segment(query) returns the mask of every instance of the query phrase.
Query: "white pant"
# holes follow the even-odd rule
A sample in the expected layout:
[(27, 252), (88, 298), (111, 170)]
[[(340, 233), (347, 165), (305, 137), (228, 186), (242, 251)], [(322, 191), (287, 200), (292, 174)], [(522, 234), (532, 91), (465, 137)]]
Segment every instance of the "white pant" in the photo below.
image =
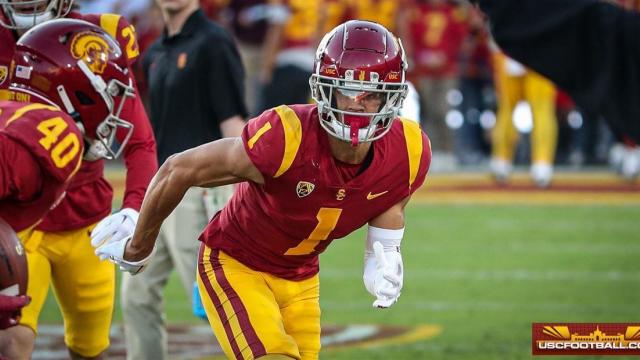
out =
[(139, 360), (144, 359), (162, 360), (168, 357), (163, 297), (163, 291), (172, 270), (176, 268), (189, 300), (192, 296), (192, 287), (195, 280), (197, 255), (200, 244), (198, 238), (213, 213), (224, 206), (233, 191), (233, 185), (211, 189), (193, 188), (187, 191), (182, 201), (163, 223), (156, 244), (156, 252), (145, 271), (135, 276), (123, 272), (121, 292), (121, 300), (127, 351), (127, 359)]

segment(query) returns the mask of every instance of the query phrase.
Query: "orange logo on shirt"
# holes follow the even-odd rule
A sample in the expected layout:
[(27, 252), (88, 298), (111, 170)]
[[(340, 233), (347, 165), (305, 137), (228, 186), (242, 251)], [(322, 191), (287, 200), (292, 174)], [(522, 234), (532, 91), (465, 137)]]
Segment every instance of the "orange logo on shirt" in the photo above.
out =
[(71, 44), (71, 53), (74, 58), (82, 60), (89, 68), (93, 72), (97, 74), (102, 74), (106, 67), (109, 55), (115, 51), (111, 48), (106, 40), (96, 35), (92, 32), (88, 31), (77, 34), (74, 38)]
[(336, 200), (343, 200), (345, 198), (346, 194), (346, 193), (345, 189), (340, 189), (336, 194)]
[(187, 54), (183, 52), (178, 57), (177, 61), (177, 65), (178, 69), (182, 69), (186, 66), (187, 58)]

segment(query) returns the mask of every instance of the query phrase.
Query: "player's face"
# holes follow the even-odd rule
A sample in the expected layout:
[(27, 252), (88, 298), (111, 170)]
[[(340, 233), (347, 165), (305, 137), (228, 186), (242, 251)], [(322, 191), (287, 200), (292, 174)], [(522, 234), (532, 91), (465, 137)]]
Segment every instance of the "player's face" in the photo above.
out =
[(29, 14), (36, 12), (40, 12), (44, 11), (49, 3), (49, 1), (20, 0), (11, 0), (10, 2), (13, 7), (14, 11), (18, 13)]
[(383, 93), (375, 92), (352, 91), (341, 89), (336, 89), (335, 94), (338, 109), (345, 111), (370, 113), (374, 113), (378, 112), (382, 104), (384, 95)]

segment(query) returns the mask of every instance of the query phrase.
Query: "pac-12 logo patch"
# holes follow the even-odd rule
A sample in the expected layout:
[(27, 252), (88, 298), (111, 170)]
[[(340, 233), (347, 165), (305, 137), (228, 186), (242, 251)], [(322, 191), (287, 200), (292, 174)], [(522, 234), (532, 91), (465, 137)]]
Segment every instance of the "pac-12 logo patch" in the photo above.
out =
[(297, 185), (296, 190), (298, 197), (301, 198), (308, 196), (314, 190), (315, 186), (313, 183), (308, 182), (304, 181), (300, 181)]
[(2, 85), (8, 77), (8, 67), (3, 65), (4, 66), (0, 66), (0, 85)]

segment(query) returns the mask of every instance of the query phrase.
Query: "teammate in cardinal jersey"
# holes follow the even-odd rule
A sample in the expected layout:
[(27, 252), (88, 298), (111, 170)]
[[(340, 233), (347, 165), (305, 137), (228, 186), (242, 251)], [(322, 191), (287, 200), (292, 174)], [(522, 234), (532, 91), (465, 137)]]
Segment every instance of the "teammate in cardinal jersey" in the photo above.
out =
[(404, 229), (404, 208), (411, 196), (424, 182), (431, 159), (429, 140), (417, 123), (398, 118), (397, 114), (407, 91), (405, 79), (406, 62), (400, 41), (379, 24), (365, 21), (350, 21), (336, 27), (323, 38), (316, 53), (314, 71), (309, 81), (316, 105), (280, 106), (265, 112), (247, 124), (241, 138), (220, 140), (175, 155), (163, 165), (149, 187), (132, 240), (107, 243), (96, 250), (102, 257), (110, 258), (124, 270), (134, 273), (142, 271), (151, 256), (158, 229), (189, 187), (241, 183), (227, 206), (213, 218), (200, 237), (202, 242), (198, 262), (198, 284), (210, 324), (228, 358), (317, 359), (320, 348), (319, 268), (318, 257), (334, 239), (341, 238), (368, 223), (364, 271), (365, 288), (375, 297), (374, 307), (386, 308), (396, 303), (404, 281), (400, 245)]
[[(126, 187), (122, 210), (111, 216), (112, 188), (103, 175), (104, 163), (100, 156), (85, 156), (81, 166), (66, 190), (66, 195), (57, 207), (48, 213), (24, 241), (28, 256), (30, 277), (28, 293), (33, 301), (24, 310), (20, 326), (12, 330), (17, 339), (14, 343), (27, 354), (31, 352), (39, 314), (46, 298), (50, 283), (54, 286), (65, 322), (66, 343), (74, 357), (94, 357), (102, 353), (109, 346), (109, 330), (114, 306), (115, 276), (112, 263), (100, 261), (94, 254), (91, 246), (77, 246), (90, 243), (89, 235), (100, 220), (104, 221), (94, 234), (93, 240), (98, 242), (111, 235), (125, 235), (133, 231), (145, 190), (157, 167), (154, 139), (148, 119), (138, 96), (130, 96), (121, 103), (120, 116), (128, 121), (127, 128), (117, 131), (110, 147), (93, 144), (108, 158), (114, 158), (122, 153), (127, 167)], [(59, 17), (82, 19), (100, 27), (116, 41), (121, 68), (131, 75), (131, 65), (139, 55), (134, 30), (121, 16), (112, 14), (86, 15), (70, 12), (73, 0), (0, 0), (0, 68), (0, 99), (27, 101), (33, 95), (16, 93), (9, 89), (9, 81), (1, 76), (11, 69), (10, 61), (15, 49), (15, 43), (19, 36), (35, 25)], [(70, 55), (97, 45), (93, 43), (66, 43)], [(95, 75), (101, 75), (103, 63), (96, 57), (89, 68)], [(89, 106), (92, 100), (80, 98), (81, 105)], [(46, 89), (47, 80), (39, 84)], [(130, 85), (137, 92), (134, 81)], [(46, 44), (41, 51), (48, 50)], [(50, 90), (55, 92), (56, 88), (51, 86)]]

